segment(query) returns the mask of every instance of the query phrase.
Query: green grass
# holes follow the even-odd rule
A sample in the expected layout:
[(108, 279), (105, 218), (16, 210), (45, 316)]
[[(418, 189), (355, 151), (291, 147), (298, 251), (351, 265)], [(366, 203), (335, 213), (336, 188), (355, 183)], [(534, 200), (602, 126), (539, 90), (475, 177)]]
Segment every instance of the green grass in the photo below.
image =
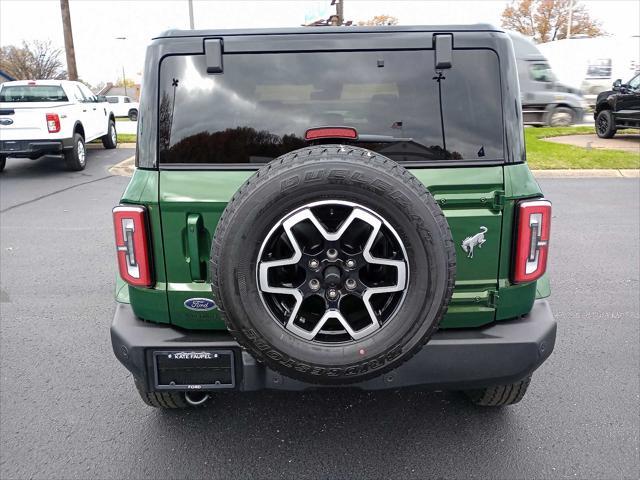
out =
[[(136, 134), (117, 134), (117, 140), (119, 144), (122, 143), (135, 143), (136, 141)], [(103, 141), (99, 138), (96, 139), (90, 142), (91, 144), (95, 144), (97, 143), (99, 144)]]
[(118, 133), (120, 134), (117, 134), (118, 143), (135, 143), (137, 135), (135, 134), (124, 134)]
[[(588, 149), (575, 146), (559, 144), (543, 140), (548, 137), (582, 134), (594, 134), (594, 127), (585, 126), (581, 127), (561, 127), (525, 128), (525, 137), (528, 163), (531, 169), (640, 169), (640, 154), (618, 150)], [(637, 134), (637, 130), (624, 130), (617, 134)]]

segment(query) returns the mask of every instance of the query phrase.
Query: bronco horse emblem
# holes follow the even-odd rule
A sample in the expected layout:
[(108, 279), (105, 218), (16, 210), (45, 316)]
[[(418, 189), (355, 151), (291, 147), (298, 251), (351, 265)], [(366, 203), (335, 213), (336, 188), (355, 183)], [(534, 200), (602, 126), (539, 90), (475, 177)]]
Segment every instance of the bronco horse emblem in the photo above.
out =
[(467, 258), (474, 258), (474, 248), (476, 247), (481, 248), (486, 241), (485, 234), (488, 230), (484, 225), (480, 227), (481, 232), (472, 236), (466, 237), (463, 241), (461, 245), (462, 249), (467, 253)]

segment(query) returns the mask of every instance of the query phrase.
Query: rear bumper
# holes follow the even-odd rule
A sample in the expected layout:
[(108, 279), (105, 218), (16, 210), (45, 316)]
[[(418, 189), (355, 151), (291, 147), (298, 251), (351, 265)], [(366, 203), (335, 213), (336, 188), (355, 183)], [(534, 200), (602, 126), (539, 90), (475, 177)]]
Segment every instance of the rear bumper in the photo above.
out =
[[(414, 386), (436, 389), (460, 390), (513, 383), (526, 378), (548, 358), (554, 348), (556, 335), (556, 323), (546, 300), (538, 300), (529, 314), (519, 319), (495, 323), (485, 328), (475, 329), (439, 331), (416, 355), (393, 371), (371, 380), (349, 385), (364, 390), (374, 390)], [(228, 333), (196, 332), (180, 330), (139, 320), (134, 314), (129, 304), (118, 304), (111, 329), (111, 336), (114, 353), (120, 362), (137, 378), (144, 381), (149, 389), (153, 390), (153, 351), (179, 349), (189, 350), (210, 348), (234, 350), (236, 370), (236, 388), (243, 391), (266, 389), (299, 390), (324, 387), (305, 383), (285, 377), (259, 363), (248, 353), (242, 350)]]
[(57, 155), (61, 154), (66, 150), (73, 148), (73, 138), (61, 139), (21, 140), (8, 140), (0, 141), (0, 155), (21, 158), (37, 158), (44, 155)]

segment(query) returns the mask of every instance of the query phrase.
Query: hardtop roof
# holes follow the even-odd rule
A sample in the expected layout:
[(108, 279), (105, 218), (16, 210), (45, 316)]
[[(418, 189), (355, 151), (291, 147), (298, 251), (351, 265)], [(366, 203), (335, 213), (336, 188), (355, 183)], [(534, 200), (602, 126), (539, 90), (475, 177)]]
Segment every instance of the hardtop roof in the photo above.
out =
[(361, 33), (406, 32), (502, 32), (505, 31), (490, 24), (479, 23), (467, 25), (413, 25), (409, 26), (401, 25), (388, 26), (326, 27), (304, 27), (247, 29), (213, 29), (191, 30), (170, 29), (160, 33), (153, 39), (168, 38), (195, 37), (213, 37), (259, 35), (273, 35), (338, 34)]

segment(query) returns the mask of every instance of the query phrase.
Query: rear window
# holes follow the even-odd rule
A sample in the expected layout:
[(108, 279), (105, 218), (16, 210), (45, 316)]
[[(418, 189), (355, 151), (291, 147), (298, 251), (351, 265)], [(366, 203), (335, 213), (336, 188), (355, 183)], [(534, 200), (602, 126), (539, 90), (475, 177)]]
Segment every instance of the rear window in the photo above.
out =
[(108, 103), (114, 103), (114, 104), (119, 102), (119, 101), (118, 97), (106, 97)]
[(304, 139), (306, 129), (323, 126), (346, 126), (355, 128), (361, 139), (356, 143), (404, 163), (437, 160), (503, 160), (503, 128), (498, 58), (492, 50), (454, 50), (453, 66), (439, 78), (434, 69), (434, 52), (430, 50), (404, 51), (315, 52), (295, 53), (230, 54), (224, 55), (224, 74), (207, 75), (204, 55), (166, 57), (161, 63), (159, 107), (159, 150), (161, 163), (260, 164), (308, 144)]
[(68, 101), (66, 94), (61, 86), (49, 85), (3, 85), (0, 90), (0, 102), (61, 102)]

